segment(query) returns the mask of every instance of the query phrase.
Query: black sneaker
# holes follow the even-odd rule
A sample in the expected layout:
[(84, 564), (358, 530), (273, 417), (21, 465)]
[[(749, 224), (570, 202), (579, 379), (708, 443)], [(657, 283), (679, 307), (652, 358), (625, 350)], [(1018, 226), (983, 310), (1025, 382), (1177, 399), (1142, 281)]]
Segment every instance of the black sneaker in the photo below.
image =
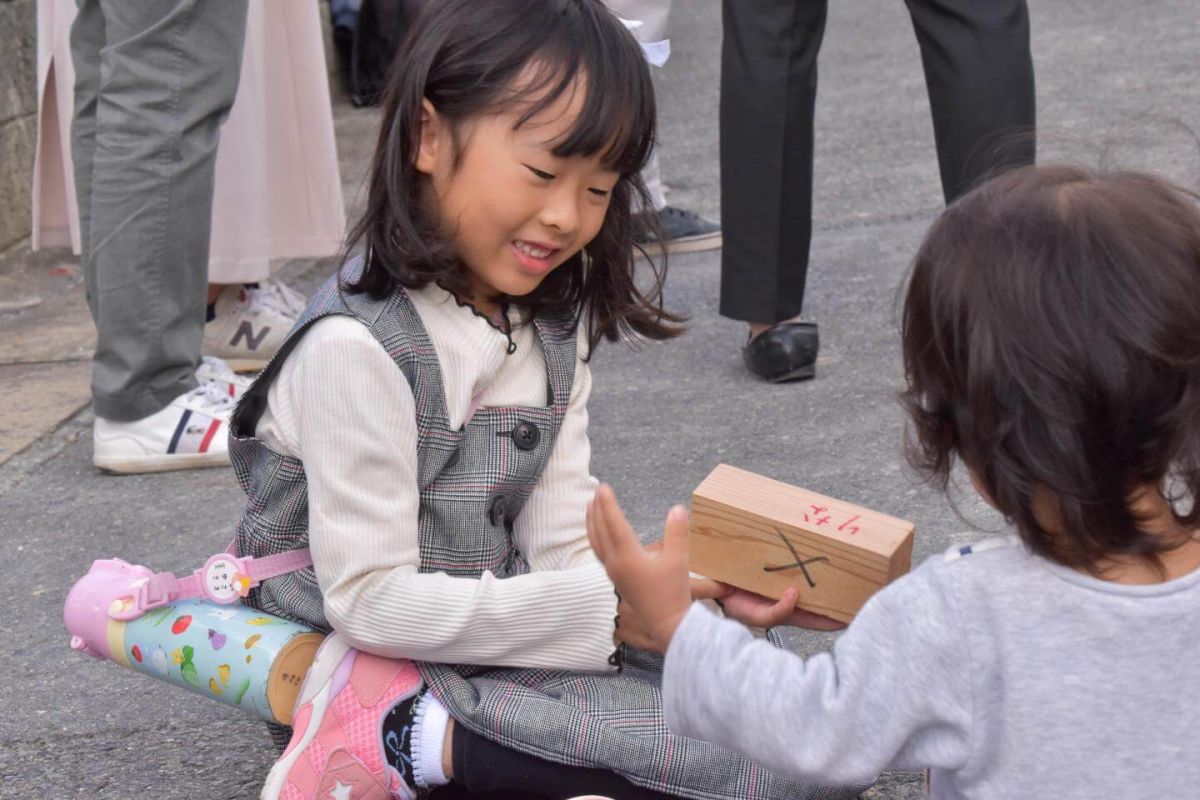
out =
[(722, 247), (722, 234), (720, 225), (711, 222), (690, 211), (668, 206), (655, 213), (662, 238), (661, 243), (647, 221), (649, 214), (634, 214), (634, 243), (651, 255), (660, 255), (664, 249), (668, 253), (696, 252), (718, 249)]

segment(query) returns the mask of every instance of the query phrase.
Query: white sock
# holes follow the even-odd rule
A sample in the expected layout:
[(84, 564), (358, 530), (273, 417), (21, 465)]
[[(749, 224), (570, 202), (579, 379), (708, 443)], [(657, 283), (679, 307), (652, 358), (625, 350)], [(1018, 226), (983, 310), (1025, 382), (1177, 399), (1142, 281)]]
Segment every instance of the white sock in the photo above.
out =
[(418, 703), (414, 719), (414, 728), (411, 744), (411, 756), (413, 760), (413, 776), (419, 788), (432, 788), (450, 783), (442, 767), (443, 751), (446, 731), (450, 721), (449, 714), (443, 705), (427, 690)]

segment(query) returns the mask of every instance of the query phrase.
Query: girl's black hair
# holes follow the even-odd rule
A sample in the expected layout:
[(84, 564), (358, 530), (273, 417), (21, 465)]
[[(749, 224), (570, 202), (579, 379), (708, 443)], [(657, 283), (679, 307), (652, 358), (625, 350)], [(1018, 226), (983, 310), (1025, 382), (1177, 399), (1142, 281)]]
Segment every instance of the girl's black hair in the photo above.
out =
[(640, 174), (654, 144), (656, 111), (652, 82), (641, 49), (621, 21), (596, 0), (439, 0), (425, 3), (395, 60), (384, 96), (382, 123), (371, 172), (366, 212), (349, 234), (348, 249), (361, 241), (365, 246), (364, 271), (347, 289), (380, 297), (400, 286), (416, 288), (435, 281), (464, 300), (470, 297), (467, 271), (438, 232), (436, 216), (422, 206), (422, 178), (413, 164), (420, 137), (422, 102), (427, 98), (454, 133), (464, 121), (525, 103), (518, 127), (576, 88), (586, 86), (586, 97), (572, 129), (552, 150), (556, 157), (600, 155), (603, 165), (619, 174), (600, 233), (585, 248), (546, 277), (536, 290), (518, 300), (529, 311), (585, 319), (590, 351), (602, 337), (612, 340), (634, 334), (661, 340), (679, 334), (681, 318), (663, 310), (662, 293), (666, 264), (651, 264), (653, 278), (643, 290), (636, 283), (631, 206), (651, 208)]
[[(1133, 494), (1145, 485), (1163, 487), (1185, 532), (1200, 524), (1200, 226), (1196, 196), (1155, 177), (1129, 172), (1095, 172), (1070, 165), (1015, 170), (980, 186), (947, 209), (927, 235), (914, 262), (903, 317), (903, 350), (908, 388), (902, 395), (917, 435), (908, 446), (910, 461), (945, 489), (954, 458), (959, 456), (1034, 553), (1097, 574), (1103, 559), (1116, 555), (1144, 556), (1161, 567), (1160, 554), (1183, 543), (1182, 537), (1154, 535), (1130, 507)], [(1053, 519), (1056, 531), (1047, 531), (1039, 520)]]

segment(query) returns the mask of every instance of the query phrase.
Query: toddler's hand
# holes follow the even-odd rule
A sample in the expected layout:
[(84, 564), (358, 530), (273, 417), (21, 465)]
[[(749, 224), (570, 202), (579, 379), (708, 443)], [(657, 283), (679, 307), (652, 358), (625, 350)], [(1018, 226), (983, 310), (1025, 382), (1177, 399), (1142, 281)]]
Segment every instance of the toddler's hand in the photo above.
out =
[(687, 555), (688, 525), (686, 511), (680, 507), (672, 508), (668, 515), (661, 545), (650, 549), (643, 547), (619, 506), (612, 488), (602, 483), (588, 508), (587, 527), (591, 545), (608, 573), (620, 598), (617, 636), (627, 644), (650, 651), (665, 652), (674, 633), (689, 608), (692, 598)]
[(812, 612), (795, 607), (798, 597), (798, 589), (788, 588), (778, 601), (740, 589), (729, 587), (729, 593), (719, 600), (726, 616), (753, 627), (768, 628), (778, 625), (787, 625), (822, 631), (842, 630), (847, 626), (843, 623)]

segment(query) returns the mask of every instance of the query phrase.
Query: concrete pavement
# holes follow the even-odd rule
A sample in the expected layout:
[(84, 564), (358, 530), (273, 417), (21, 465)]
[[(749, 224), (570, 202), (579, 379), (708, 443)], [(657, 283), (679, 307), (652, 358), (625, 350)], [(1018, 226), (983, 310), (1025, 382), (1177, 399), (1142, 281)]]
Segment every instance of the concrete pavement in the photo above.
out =
[[(818, 113), (816, 227), (806, 313), (822, 323), (823, 357), (815, 382), (768, 386), (747, 375), (740, 364), (741, 326), (716, 316), (719, 256), (711, 252), (672, 259), (668, 304), (692, 317), (689, 335), (633, 353), (612, 345), (596, 354), (592, 422), (595, 473), (614, 485), (640, 531), (656, 533), (668, 504), (684, 500), (714, 464), (723, 461), (916, 521), (918, 560), (972, 536), (967, 529), (997, 530), (1001, 523), (963, 489), (949, 502), (912, 478), (901, 457), (902, 417), (893, 397), (901, 385), (896, 318), (897, 294), (909, 257), (942, 200), (919, 56), (903, 4), (892, 0), (833, 3), (822, 59)], [(92, 336), (73, 259), (61, 252), (32, 258), (17, 253), (0, 264), (0, 464), (0, 544), (6, 552), (0, 577), (0, 628), (0, 710), (0, 797), (249, 798), (255, 795), (272, 757), (260, 724), (228, 708), (68, 651), (60, 617), (65, 590), (95, 557), (117, 556), (163, 569), (189, 570), (228, 541), (243, 499), (228, 469), (120, 478), (98, 474), (91, 466), (86, 364)], [(1200, 23), (1200, 0), (1032, 0), (1042, 161), (1070, 159), (1155, 170), (1192, 186), (1200, 186), (1196, 32)], [(675, 0), (674, 57), (658, 77), (662, 110), (662, 164), (673, 202), (713, 217), (719, 215), (716, 117), (720, 16), (716, 0)], [(335, 112), (348, 200), (353, 197), (372, 145), (374, 114), (341, 103)], [(919, 775), (891, 772), (867, 796), (874, 798), (920, 797)], [(282, 269), (300, 288), (311, 289), (328, 273), (328, 265), (297, 261)], [(810, 651), (828, 646), (831, 637), (799, 633), (796, 644)]]

